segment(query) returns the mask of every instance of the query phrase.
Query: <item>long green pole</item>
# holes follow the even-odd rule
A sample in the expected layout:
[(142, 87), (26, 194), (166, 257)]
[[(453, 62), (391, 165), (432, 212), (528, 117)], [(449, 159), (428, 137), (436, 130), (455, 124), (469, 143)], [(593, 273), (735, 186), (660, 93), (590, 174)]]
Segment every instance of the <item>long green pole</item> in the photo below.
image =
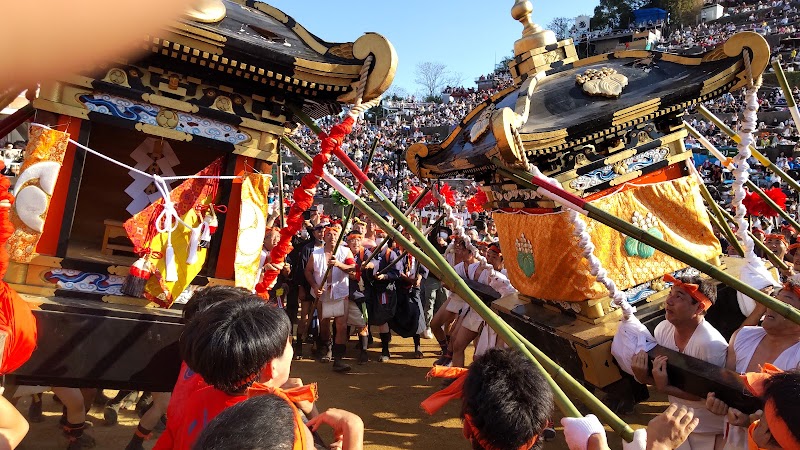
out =
[[(580, 413), (567, 396), (548, 374), (552, 371), (558, 371), (557, 365), (552, 366), (545, 370), (524, 343), (514, 336), (507, 324), (484, 305), (466, 285), (461, 277), (457, 275), (437, 251), (422, 250), (407, 239), (360, 198), (355, 203), (357, 207), (375, 221), (375, 223), (384, 228), (389, 235), (407, 249), (417, 258), (419, 262), (430, 270), (465, 301), (483, 305), (484, 309), (480, 314), (486, 314), (490, 319), (486, 321), (508, 344), (518, 349), (533, 361), (545, 376), (554, 393), (555, 401), (562, 413), (571, 417), (581, 417)], [(427, 243), (417, 228), (408, 222), (407, 218), (401, 214), (397, 214), (397, 219), (401, 221), (416, 242)], [(605, 408), (605, 406), (575, 380), (571, 378), (571, 383), (567, 383), (567, 387), (574, 393), (579, 390), (585, 391), (582, 396), (589, 396)], [(310, 167), (312, 161), (310, 157), (297, 146), (290, 146), (293, 152)], [(618, 418), (615, 422), (624, 424), (618, 432), (632, 440), (632, 429)], [(370, 186), (365, 184), (367, 190), (380, 192), (374, 185)], [(375, 198), (387, 200), (382, 194), (378, 195), (373, 194)], [(436, 262), (430, 259), (429, 254), (438, 257)], [(451, 273), (444, 274), (447, 269), (442, 270), (442, 266), (449, 268)], [(587, 398), (586, 403), (591, 406), (591, 400)], [(598, 410), (598, 416), (604, 416)], [(612, 416), (614, 412), (608, 411)], [(581, 397), (580, 393), (575, 395)]]
[(531, 188), (562, 204), (641, 242), (685, 263), (735, 289), (781, 315), (796, 323), (800, 324), (800, 311), (785, 303), (777, 300), (726, 273), (715, 266), (668, 243), (625, 221), (602, 210), (580, 198), (547, 183), (528, 172), (517, 169), (504, 167), (503, 161), (493, 157), (492, 162), (497, 166), (500, 173), (521, 185)]
[[(748, 178), (745, 183), (748, 188), (760, 196), (768, 206), (796, 229), (800, 229), (800, 223), (796, 222), (788, 213), (779, 206), (760, 188), (751, 180)], [(724, 158), (721, 152), (694, 128), (689, 124), (684, 121), (684, 125), (688, 132), (700, 141), (702, 145), (726, 167), (732, 170), (735, 168), (732, 160)]]
[[(390, 270), (396, 264), (406, 256), (409, 252), (408, 250), (404, 249), (399, 256), (387, 264), (386, 267), (378, 272), (378, 275), (384, 274)], [(427, 238), (430, 234), (435, 228), (445, 217), (444, 213), (430, 228), (424, 233)]]
[[(778, 176), (792, 188), (796, 192), (800, 193), (800, 184), (775, 165), (751, 144), (750, 150), (754, 157), (766, 168)], [(697, 109), (701, 114), (717, 126), (720, 130), (737, 143), (741, 140), (738, 135), (721, 120), (704, 106), (698, 103)]]
[[(404, 216), (407, 216), (411, 214), (416, 206), (420, 203), (425, 195), (432, 189), (430, 185), (425, 187), (425, 188), (420, 194), (405, 211)], [(364, 263), (364, 265), (368, 264), (371, 261), (378, 255), (382, 248), (387, 244), (390, 238), (389, 238), (388, 234), (380, 243), (376, 245), (368, 259)], [(401, 226), (398, 230), (402, 230)]]
[(779, 62), (775, 60), (772, 64), (774, 71), (787, 103), (787, 106), (794, 121), (796, 127), (800, 127), (800, 111), (799, 111), (792, 92), (790, 88), (784, 72)]
[[(757, 239), (750, 231), (746, 231), (751, 238), (756, 246), (759, 247), (773, 264), (784, 270), (788, 270), (788, 265), (774, 254), (762, 241)], [(735, 219), (723, 209), (720, 209), (720, 211), (726, 221), (734, 222)]]
[[(335, 154), (343, 163), (364, 185), (379, 202), (397, 221), (406, 226), (413, 239), (423, 249), (419, 251), (412, 243), (409, 250), (418, 253), (414, 255), (422, 265), (426, 263), (419, 255), (428, 255), (435, 260), (437, 264), (425, 265), (431, 270), (437, 271), (436, 275), (452, 290), (468, 303), (504, 341), (521, 352), (532, 361), (543, 374), (554, 393), (556, 403), (566, 416), (581, 417), (580, 413), (561, 389), (549, 375), (550, 371), (558, 371), (558, 366), (549, 365), (547, 371), (542, 365), (543, 358), (537, 359), (525, 344), (513, 333), (512, 329), (471, 291), (464, 281), (438, 252), (435, 248), (395, 205), (391, 203), (371, 181), (364, 176), (346, 154), (339, 149)], [(610, 410), (575, 379), (571, 377), (565, 387), (574, 395), (579, 398), (607, 423), (624, 439), (629, 442), (633, 440), (633, 429)], [(294, 114), (319, 135), (321, 131), (311, 119), (299, 109), (290, 107)]]

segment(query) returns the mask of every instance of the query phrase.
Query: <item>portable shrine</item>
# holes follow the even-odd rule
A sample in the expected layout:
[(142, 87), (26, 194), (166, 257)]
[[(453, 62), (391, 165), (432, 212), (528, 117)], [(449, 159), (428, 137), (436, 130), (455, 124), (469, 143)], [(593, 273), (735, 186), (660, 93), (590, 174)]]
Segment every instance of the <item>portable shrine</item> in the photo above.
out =
[[(44, 83), (30, 111), (33, 122), (51, 127), (32, 126), (24, 166), (14, 189), (16, 234), (11, 239), (12, 263), (5, 280), (29, 301), (38, 305), (39, 345), (32, 359), (15, 374), (19, 384), (94, 386), (165, 391), (174, 367), (175, 347), (181, 328), (179, 310), (167, 309), (200, 286), (235, 283), (252, 289), (268, 211), (267, 196), (273, 164), (279, 159), (280, 139), (298, 124), (288, 105), (316, 118), (340, 112), (343, 104), (355, 102), (357, 83), (365, 83), (364, 102), (382, 94), (393, 81), (397, 60), (392, 44), (379, 34), (367, 33), (352, 42), (330, 43), (320, 39), (283, 12), (263, 2), (248, 0), (201, 0), (165, 30), (143, 39), (139, 55)], [(123, 285), (130, 272), (147, 271), (136, 296), (123, 294)], [(112, 161), (122, 162), (136, 170), (128, 170)]]
[[(698, 182), (692, 171), (691, 153), (682, 142), (687, 135), (682, 118), (685, 108), (742, 88), (764, 71), (770, 56), (768, 43), (757, 33), (741, 32), (704, 54), (683, 56), (644, 50), (626, 50), (580, 59), (571, 39), (557, 41), (554, 34), (533, 24), (531, 2), (517, 1), (511, 13), (524, 26), (521, 38), (514, 43), (515, 57), (508, 63), (515, 84), (483, 102), (467, 115), (441, 143), (415, 143), (405, 154), (410, 170), (423, 179), (432, 180), (466, 174), (480, 183), (487, 197), (486, 210), (492, 210), (510, 280), (520, 294), (495, 301), (491, 308), (573, 376), (595, 387), (627, 396), (631, 392), (609, 350), (620, 320), (620, 309), (612, 307), (607, 288), (596, 279), (565, 207), (509, 178), (507, 169), (538, 170), (579, 201), (585, 201), (700, 259), (736, 274), (744, 259), (722, 259), (718, 239), (714, 236)], [(594, 220), (584, 219), (595, 255), (629, 303), (638, 307), (637, 317), (651, 329), (663, 318), (663, 303), (670, 289), (662, 276), (686, 270), (689, 265)], [(726, 302), (736, 308), (735, 290), (720, 290), (720, 302), (708, 320), (730, 335), (730, 323), (741, 323), (741, 315), (727, 322)]]

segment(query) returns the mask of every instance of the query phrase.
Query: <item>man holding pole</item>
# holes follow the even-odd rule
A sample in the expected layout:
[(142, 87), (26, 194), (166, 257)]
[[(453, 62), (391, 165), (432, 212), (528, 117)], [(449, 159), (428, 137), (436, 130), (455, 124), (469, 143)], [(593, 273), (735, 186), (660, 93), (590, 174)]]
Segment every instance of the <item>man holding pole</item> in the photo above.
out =
[[(674, 283), (665, 302), (665, 320), (656, 327), (654, 335), (659, 345), (702, 360), (720, 367), (725, 365), (727, 350), (727, 342), (720, 333), (704, 319), (706, 312), (716, 298), (716, 290), (710, 283), (702, 281), (699, 276), (675, 278), (667, 274), (665, 281)], [(655, 385), (659, 391), (667, 394), (670, 402), (684, 405), (688, 408), (694, 408), (700, 423), (679, 450), (700, 450), (720, 448), (723, 438), (723, 422), (721, 417), (712, 413), (705, 408), (705, 400), (688, 393), (677, 387), (670, 384), (667, 375), (667, 357), (657, 356), (653, 362), (653, 371), (648, 370), (648, 354), (642, 351), (632, 357), (632, 370), (637, 381)]]
[[(351, 252), (347, 247), (334, 248), (341, 232), (341, 225), (334, 224), (325, 228), (324, 241), (324, 246), (313, 251), (305, 267), (305, 275), (311, 287), (311, 294), (319, 308), (320, 324), (320, 336), (326, 355), (330, 347), (331, 323), (330, 319), (334, 319), (336, 330), (332, 352), (334, 364), (332, 369), (337, 372), (345, 372), (350, 371), (351, 367), (342, 361), (346, 350), (345, 344), (347, 340), (347, 323), (349, 304), (349, 283), (348, 274), (355, 270), (355, 261)], [(333, 268), (328, 272), (328, 267)]]

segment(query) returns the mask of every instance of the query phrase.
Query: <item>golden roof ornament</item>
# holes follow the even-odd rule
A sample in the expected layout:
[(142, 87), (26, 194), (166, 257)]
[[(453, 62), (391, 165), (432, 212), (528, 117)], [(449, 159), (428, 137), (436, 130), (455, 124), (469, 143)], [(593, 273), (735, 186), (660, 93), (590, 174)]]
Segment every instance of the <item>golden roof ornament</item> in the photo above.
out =
[(191, 19), (203, 23), (214, 23), (218, 22), (224, 18), (226, 14), (226, 8), (222, 0), (193, 0), (185, 13), (186, 16)]
[(531, 50), (553, 44), (557, 42), (556, 36), (552, 31), (543, 29), (538, 25), (533, 22), (531, 15), (533, 8), (532, 2), (528, 0), (517, 0), (511, 10), (511, 14), (513, 18), (523, 24), (522, 37), (515, 42), (514, 47), (514, 53), (518, 56)]

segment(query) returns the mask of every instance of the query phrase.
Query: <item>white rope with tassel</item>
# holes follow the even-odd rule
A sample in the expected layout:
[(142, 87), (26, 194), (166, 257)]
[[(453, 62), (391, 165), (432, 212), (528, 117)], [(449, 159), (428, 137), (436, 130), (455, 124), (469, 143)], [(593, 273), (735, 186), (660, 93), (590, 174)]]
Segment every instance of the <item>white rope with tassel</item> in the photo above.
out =
[[(602, 263), (594, 254), (595, 247), (587, 230), (587, 225), (579, 213), (572, 209), (567, 209), (568, 218), (573, 225), (573, 235), (578, 239), (578, 245), (581, 250), (582, 256), (588, 261), (590, 274), (595, 277), (597, 281), (604, 285), (609, 292), (609, 295), (612, 299), (612, 304), (622, 309), (623, 315), (626, 319), (632, 315), (637, 309), (629, 303), (625, 294), (617, 288), (614, 282), (608, 275), (607, 271), (603, 268)], [(561, 184), (556, 180), (546, 176), (534, 165), (529, 165), (529, 169), (532, 174), (537, 177), (556, 187), (561, 188)]]
[(734, 194), (732, 205), (735, 209), (734, 217), (737, 228), (735, 233), (738, 239), (743, 243), (745, 251), (745, 257), (748, 263), (755, 265), (761, 263), (754, 251), (754, 243), (748, 232), (749, 227), (746, 218), (747, 211), (743, 204), (746, 194), (744, 186), (749, 178), (749, 171), (750, 167), (747, 161), (751, 156), (750, 146), (754, 141), (752, 133), (756, 130), (758, 105), (757, 93), (761, 82), (753, 83), (749, 54), (744, 50), (743, 57), (745, 67), (749, 80), (749, 86), (745, 88), (745, 107), (742, 122), (737, 134), (740, 138), (737, 148), (738, 152), (734, 160), (736, 166), (733, 171), (734, 181), (732, 187)]

